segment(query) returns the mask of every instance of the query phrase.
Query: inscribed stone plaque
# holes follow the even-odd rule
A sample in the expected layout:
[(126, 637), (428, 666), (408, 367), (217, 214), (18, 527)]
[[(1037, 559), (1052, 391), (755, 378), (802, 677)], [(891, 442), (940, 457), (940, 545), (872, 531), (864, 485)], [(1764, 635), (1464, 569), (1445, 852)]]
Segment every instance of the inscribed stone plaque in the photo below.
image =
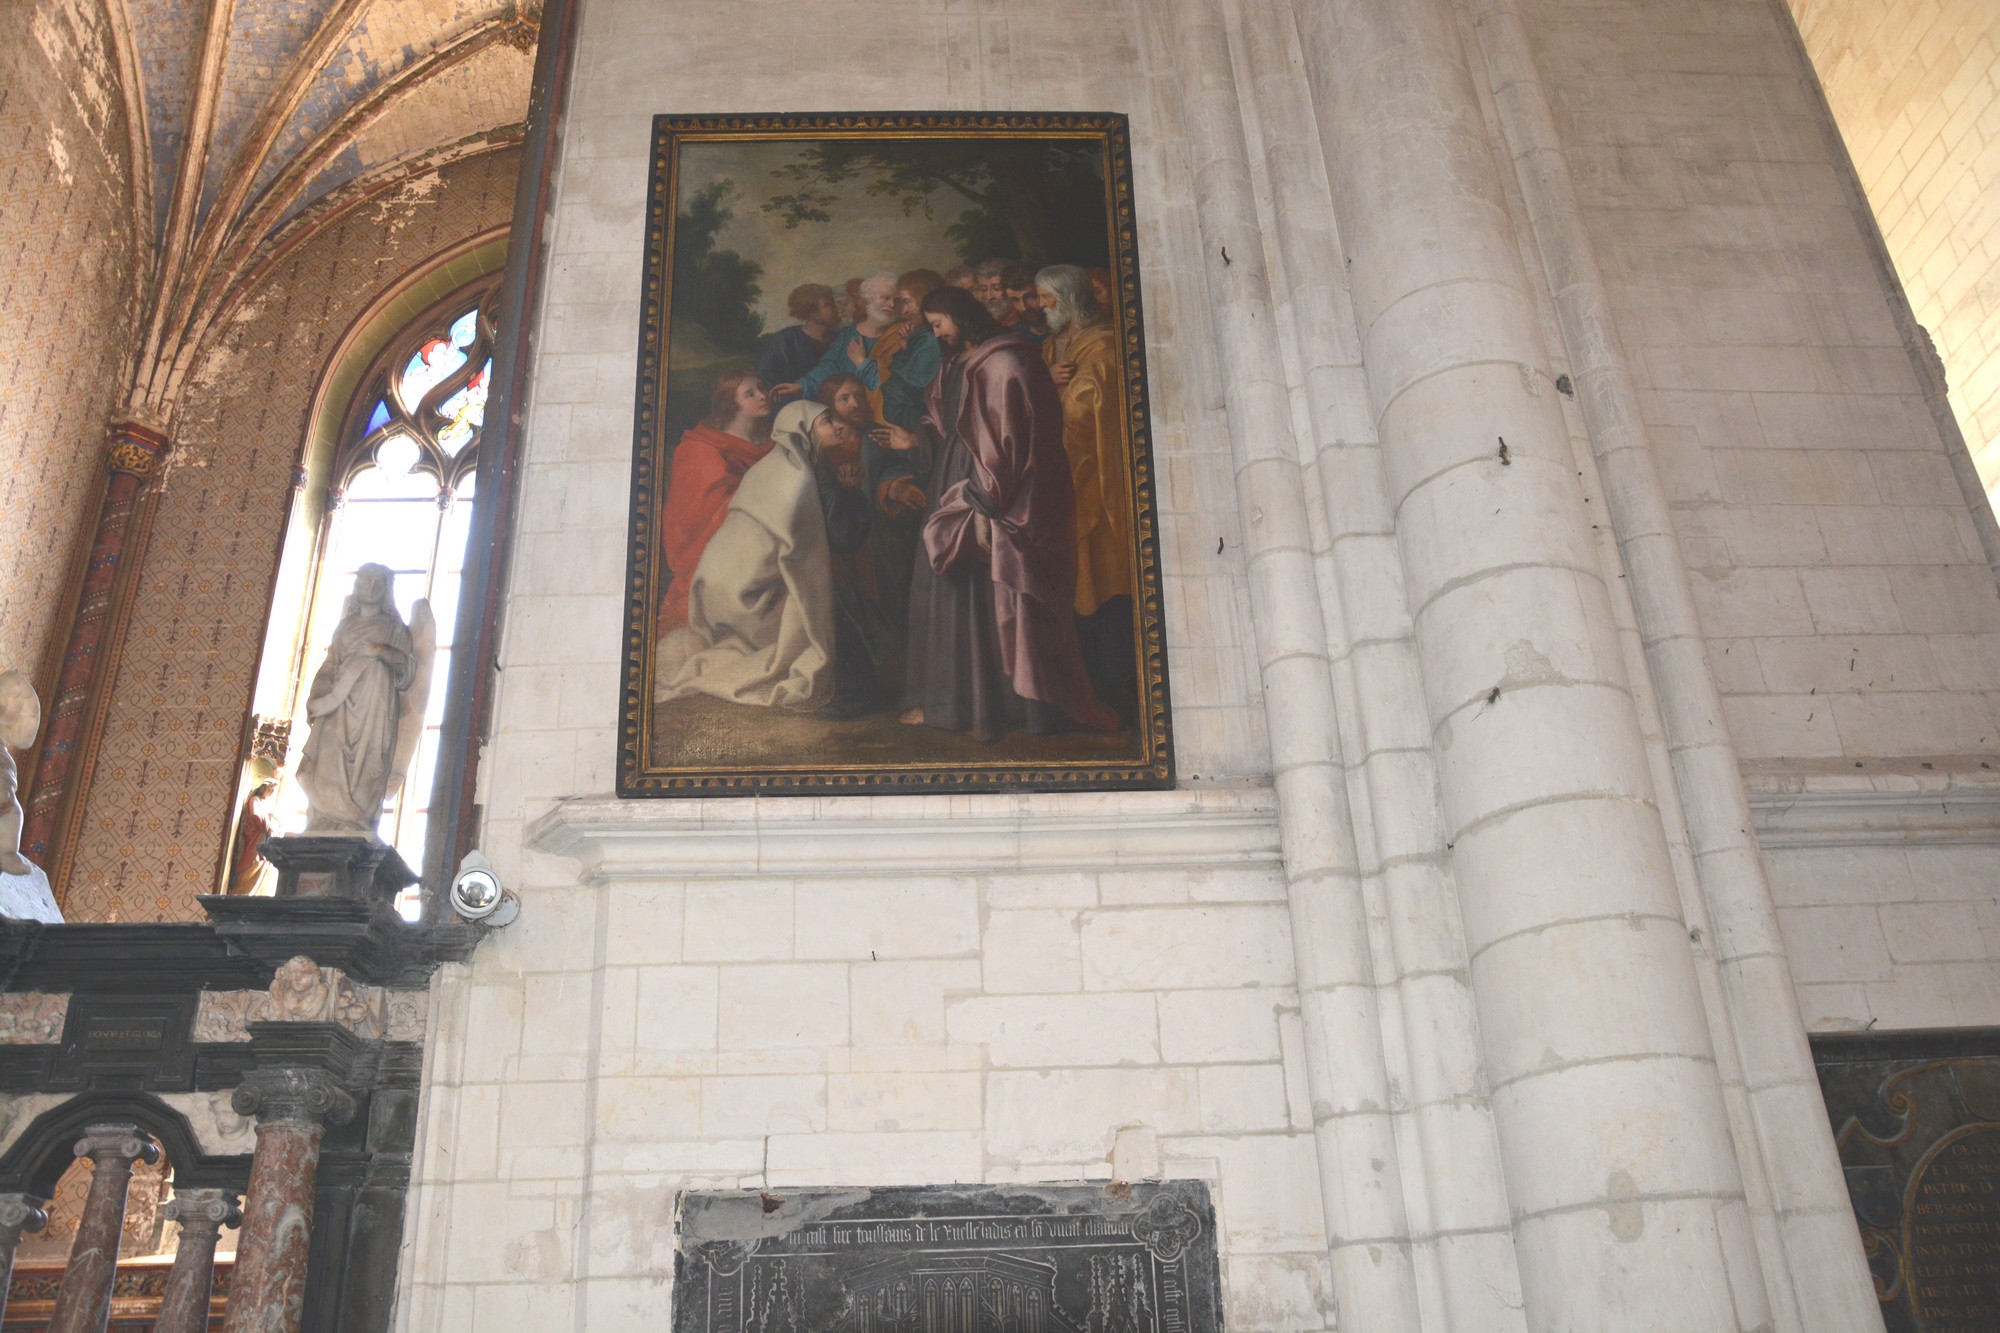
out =
[(1814, 1039), (1815, 1053), (1862, 1238), (1889, 1333), (1987, 1333), (2000, 1328), (2000, 1033), (1970, 1031)]
[(1128, 1186), (989, 1186), (757, 1192), (691, 1192), (682, 1196), (673, 1303), (673, 1333), (1118, 1333), (1218, 1333), (1222, 1328), (1213, 1209), (1205, 1185), (1192, 1180)]

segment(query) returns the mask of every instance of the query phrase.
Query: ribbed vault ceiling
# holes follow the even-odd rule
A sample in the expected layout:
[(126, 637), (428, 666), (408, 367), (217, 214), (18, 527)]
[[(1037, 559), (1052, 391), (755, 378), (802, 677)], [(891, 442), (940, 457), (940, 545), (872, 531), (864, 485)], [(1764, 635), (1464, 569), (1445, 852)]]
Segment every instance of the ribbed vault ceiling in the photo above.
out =
[(135, 206), (147, 241), (149, 282), (134, 375), (133, 407), (167, 413), (188, 357), (238, 281), (273, 245), (329, 198), (511, 138), (526, 114), (538, 5), (490, 0), (106, 0), (120, 36), (133, 134)]

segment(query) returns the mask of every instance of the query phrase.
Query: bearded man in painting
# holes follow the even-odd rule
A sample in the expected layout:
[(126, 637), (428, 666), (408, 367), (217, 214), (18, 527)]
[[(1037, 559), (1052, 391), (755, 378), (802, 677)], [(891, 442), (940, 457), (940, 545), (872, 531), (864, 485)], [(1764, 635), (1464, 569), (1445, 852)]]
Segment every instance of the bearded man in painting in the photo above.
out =
[[(871, 359), (877, 346), (898, 324), (898, 292), (896, 275), (884, 272), (860, 281), (856, 298), (861, 309), (855, 321), (836, 331), (821, 361), (794, 381), (777, 385), (773, 392), (780, 402), (800, 396), (816, 399), (820, 386), (834, 374), (856, 374), (879, 385), (880, 369)], [(874, 388), (871, 406), (879, 414), (881, 409), (879, 388)]]
[(884, 434), (889, 448), (907, 452), (928, 443), (934, 458), (911, 591), (905, 723), (971, 732), (989, 742), (1020, 726), (1044, 735), (1075, 725), (1108, 732), (1119, 728), (1119, 717), (1094, 696), (1082, 658), (1073, 610), (1076, 583), (1074, 490), (1062, 443), (1062, 398), (1037, 347), (1023, 335), (1002, 329), (980, 302), (958, 288), (943, 287), (925, 296), (921, 307), (946, 359), (929, 395), (923, 439), (891, 424)]

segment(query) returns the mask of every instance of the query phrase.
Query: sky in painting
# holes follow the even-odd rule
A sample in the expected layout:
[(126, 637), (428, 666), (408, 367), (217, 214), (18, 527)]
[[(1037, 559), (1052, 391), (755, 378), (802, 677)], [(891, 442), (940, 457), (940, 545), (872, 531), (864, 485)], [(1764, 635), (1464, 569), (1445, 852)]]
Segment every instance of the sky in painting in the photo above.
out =
[[(767, 332), (793, 323), (785, 308), (786, 295), (799, 284), (815, 282), (838, 288), (847, 279), (926, 266), (941, 272), (958, 262), (956, 248), (944, 229), (957, 220), (960, 202), (940, 193), (932, 218), (920, 211), (905, 217), (897, 203), (868, 198), (865, 174), (835, 187), (834, 222), (789, 229), (761, 207), (772, 195), (792, 192), (797, 186), (772, 172), (793, 160), (797, 146), (788, 142), (685, 143), (681, 151), (680, 198), (685, 199), (715, 179), (730, 179), (738, 188), (730, 203), (734, 216), (718, 235), (716, 244), (763, 265), (759, 309)], [(854, 225), (842, 225), (843, 214), (854, 219)]]

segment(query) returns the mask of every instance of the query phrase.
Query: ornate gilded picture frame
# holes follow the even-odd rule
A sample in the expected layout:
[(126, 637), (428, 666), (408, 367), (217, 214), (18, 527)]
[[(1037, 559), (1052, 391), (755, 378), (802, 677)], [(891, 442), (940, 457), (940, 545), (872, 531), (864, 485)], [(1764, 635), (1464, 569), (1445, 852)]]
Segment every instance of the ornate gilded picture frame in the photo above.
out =
[(1173, 765), (1128, 127), (1120, 114), (897, 113), (655, 118), (640, 326), (618, 789), (625, 796), (1152, 788), (1172, 785)]

